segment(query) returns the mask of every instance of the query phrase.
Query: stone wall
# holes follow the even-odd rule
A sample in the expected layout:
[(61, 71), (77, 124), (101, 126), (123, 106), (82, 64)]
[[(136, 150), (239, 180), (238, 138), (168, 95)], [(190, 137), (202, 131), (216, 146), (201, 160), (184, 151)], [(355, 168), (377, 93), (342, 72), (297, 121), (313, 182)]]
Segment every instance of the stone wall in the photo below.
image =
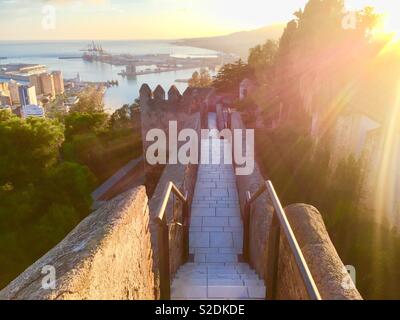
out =
[[(267, 253), (268, 247), (267, 245), (270, 227), (272, 222), (272, 215), (273, 209), (265, 192), (251, 205), (250, 234), (250, 264), (257, 272), (261, 278), (264, 278), (266, 270)], [(242, 214), (244, 213), (244, 208), (246, 201), (246, 194), (249, 190), (251, 194), (255, 193), (264, 182), (264, 179), (257, 163), (255, 163), (255, 167), (252, 174), (247, 176), (236, 176), (236, 180), (241, 210)], [(232, 116), (232, 129), (246, 129), (239, 113), (233, 111)], [(245, 135), (243, 135), (243, 146), (245, 141)]]
[[(152, 197), (149, 202), (151, 222), (151, 229), (154, 267), (155, 281), (156, 285), (159, 286), (159, 265), (158, 226), (155, 220), (157, 218), (159, 206), (163, 200), (165, 189), (169, 182), (173, 182), (183, 194), (187, 193), (189, 201), (189, 216), (197, 175), (198, 165), (190, 164), (186, 165), (180, 164), (170, 165), (165, 167)], [(171, 277), (175, 272), (183, 263), (183, 245), (182, 241), (183, 233), (183, 227), (175, 223), (171, 223), (169, 228), (170, 234), (170, 265)], [(182, 203), (173, 195), (171, 195), (166, 211), (168, 222), (182, 222)], [(193, 122), (187, 123), (188, 127), (193, 128), (200, 134), (200, 116), (198, 112)]]
[[(0, 292), (0, 299), (47, 300), (82, 300), (107, 299), (116, 300), (139, 299), (154, 299), (157, 294), (155, 290), (149, 224), (149, 213), (145, 188), (141, 186), (125, 193), (108, 202), (81, 222), (66, 238), (29, 268)], [(55, 289), (42, 289), (42, 281), (46, 275), (41, 272), (45, 266), (55, 266), (56, 284)]]
[[(327, 231), (321, 215), (316, 208), (303, 204), (295, 204), (285, 208), (286, 215), (290, 224), (322, 298), (328, 300), (345, 300), (362, 299), (347, 273), (346, 269), (337, 253), (336, 249), (332, 243)], [(287, 240), (281, 232), (277, 289), (277, 299), (283, 299), (300, 300), (309, 299)]]

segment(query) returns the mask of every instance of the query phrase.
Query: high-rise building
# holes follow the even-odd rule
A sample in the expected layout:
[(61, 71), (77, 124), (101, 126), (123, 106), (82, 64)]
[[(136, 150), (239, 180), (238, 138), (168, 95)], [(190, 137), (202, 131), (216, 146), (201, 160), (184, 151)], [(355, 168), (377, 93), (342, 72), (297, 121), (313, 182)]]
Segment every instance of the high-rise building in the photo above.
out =
[(9, 87), (7, 82), (0, 82), (0, 91), (4, 92), (8, 92), (9, 91)]
[(7, 82), (0, 82), (0, 105), (7, 106), (11, 106), (12, 104), (11, 98), (10, 95), (9, 87)]
[(61, 71), (53, 71), (52, 73), (54, 84), (56, 96), (64, 93), (64, 82), (63, 75)]
[(0, 105), (5, 106), (11, 106), (12, 104), (11, 97), (8, 95), (3, 92), (5, 91), (1, 91), (0, 94)]
[(19, 97), (19, 93), (18, 89), (20, 85), (19, 83), (14, 80), (10, 80), (8, 84), (11, 100), (11, 101), (13, 105), (21, 103), (20, 102)]
[(47, 95), (51, 95), (53, 97), (57, 96), (56, 95), (53, 77), (53, 75), (48, 73), (42, 73), (40, 76), (43, 93), (43, 94)]
[(29, 79), (30, 85), (34, 86), (36, 91), (36, 94), (39, 95), (43, 94), (43, 90), (41, 81), (41, 77), (40, 74), (33, 74), (29, 76)]
[(35, 86), (34, 86), (22, 85), (24, 86), (19, 86), (18, 90), (19, 94), (19, 99), (20, 103), (22, 106), (31, 105), (37, 105), (37, 100)]

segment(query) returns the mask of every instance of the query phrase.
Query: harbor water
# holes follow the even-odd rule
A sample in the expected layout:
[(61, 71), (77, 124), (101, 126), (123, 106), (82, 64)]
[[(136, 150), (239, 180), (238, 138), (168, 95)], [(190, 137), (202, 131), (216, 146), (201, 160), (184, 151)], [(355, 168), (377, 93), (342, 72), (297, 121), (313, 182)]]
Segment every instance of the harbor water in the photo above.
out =
[[(106, 110), (110, 112), (119, 108), (124, 104), (131, 103), (138, 97), (139, 88), (143, 83), (147, 83), (153, 88), (160, 83), (167, 90), (173, 83), (182, 93), (186, 88), (188, 84), (177, 80), (190, 78), (195, 69), (191, 69), (159, 73), (147, 74), (128, 78), (117, 74), (123, 70), (125, 66), (114, 66), (99, 62), (89, 62), (79, 58), (83, 55), (82, 50), (87, 48), (88, 41), (56, 41), (0, 42), (0, 56), (8, 58), (0, 60), (0, 64), (15, 63), (45, 64), (49, 71), (62, 70), (65, 79), (75, 78), (78, 72), (82, 81), (104, 82), (110, 80), (118, 80), (119, 85), (107, 89), (104, 98)], [(101, 41), (104, 50), (112, 54), (169, 54), (179, 57), (215, 57), (217, 52), (209, 50), (175, 45), (165, 41)], [(68, 57), (77, 59), (59, 59), (59, 57)]]

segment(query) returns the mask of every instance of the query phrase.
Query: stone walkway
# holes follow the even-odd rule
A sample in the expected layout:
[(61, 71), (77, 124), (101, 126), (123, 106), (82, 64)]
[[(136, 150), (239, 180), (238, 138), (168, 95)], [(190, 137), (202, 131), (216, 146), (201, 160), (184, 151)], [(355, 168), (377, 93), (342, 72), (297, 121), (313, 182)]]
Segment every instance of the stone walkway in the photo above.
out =
[[(172, 288), (172, 299), (265, 299), (265, 288), (264, 283), (258, 276), (247, 264), (238, 262), (238, 257), (242, 253), (243, 227), (240, 214), (240, 210), (234, 172), (232, 165), (224, 165), (222, 160), (220, 164), (201, 164), (199, 168), (192, 208), (190, 235), (190, 253), (194, 255), (194, 262), (186, 264), (179, 269), (173, 281)], [(219, 153), (221, 160), (224, 146), (223, 140), (218, 139), (214, 136), (210, 141), (210, 145), (202, 145), (202, 153), (207, 152), (211, 155)], [(211, 129), (216, 128), (216, 113), (209, 113), (209, 125)]]

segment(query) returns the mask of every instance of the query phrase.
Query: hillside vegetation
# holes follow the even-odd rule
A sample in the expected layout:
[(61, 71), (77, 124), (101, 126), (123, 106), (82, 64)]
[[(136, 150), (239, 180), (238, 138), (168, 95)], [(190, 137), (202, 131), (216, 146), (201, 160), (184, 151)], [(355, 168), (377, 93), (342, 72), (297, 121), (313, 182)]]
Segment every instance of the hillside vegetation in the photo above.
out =
[[(324, 0), (309, 0), (304, 9), (296, 12), (293, 20), (288, 23), (279, 42), (269, 41), (250, 50), (248, 64), (241, 61), (223, 66), (213, 84), (219, 92), (237, 95), (239, 83), (246, 78), (251, 78), (257, 88), (243, 101), (237, 101), (235, 107), (240, 110), (249, 128), (254, 128), (256, 120), (262, 117), (265, 127), (256, 131), (256, 152), (259, 164), (266, 179), (271, 179), (284, 205), (295, 203), (308, 203), (318, 208), (322, 214), (330, 236), (344, 264), (354, 266), (356, 270), (356, 285), (364, 299), (400, 299), (400, 236), (398, 231), (385, 220), (378, 223), (376, 217), (381, 214), (375, 210), (366, 209), (362, 202), (363, 166), (351, 153), (336, 164), (332, 160), (333, 150), (331, 140), (337, 116), (342, 109), (351, 107), (372, 115), (376, 118), (385, 118), (398, 103), (398, 78), (400, 67), (398, 46), (390, 46), (390, 40), (375, 39), (371, 34), (380, 18), (371, 7), (357, 12), (357, 23), (355, 29), (346, 29), (341, 26), (345, 12), (344, 1)], [(311, 107), (328, 116), (322, 126), (317, 139), (311, 133)]]
[(119, 168), (140, 155), (142, 151), (137, 105), (125, 106), (118, 110), (111, 116), (103, 111), (102, 101), (95, 92), (90, 92), (70, 113), (57, 119), (19, 118), (7, 110), (0, 110), (0, 272), (0, 288), (5, 286), (26, 268), (57, 244), (84, 218), (91, 212), (92, 199), (91, 194), (96, 186), (116, 172)]

